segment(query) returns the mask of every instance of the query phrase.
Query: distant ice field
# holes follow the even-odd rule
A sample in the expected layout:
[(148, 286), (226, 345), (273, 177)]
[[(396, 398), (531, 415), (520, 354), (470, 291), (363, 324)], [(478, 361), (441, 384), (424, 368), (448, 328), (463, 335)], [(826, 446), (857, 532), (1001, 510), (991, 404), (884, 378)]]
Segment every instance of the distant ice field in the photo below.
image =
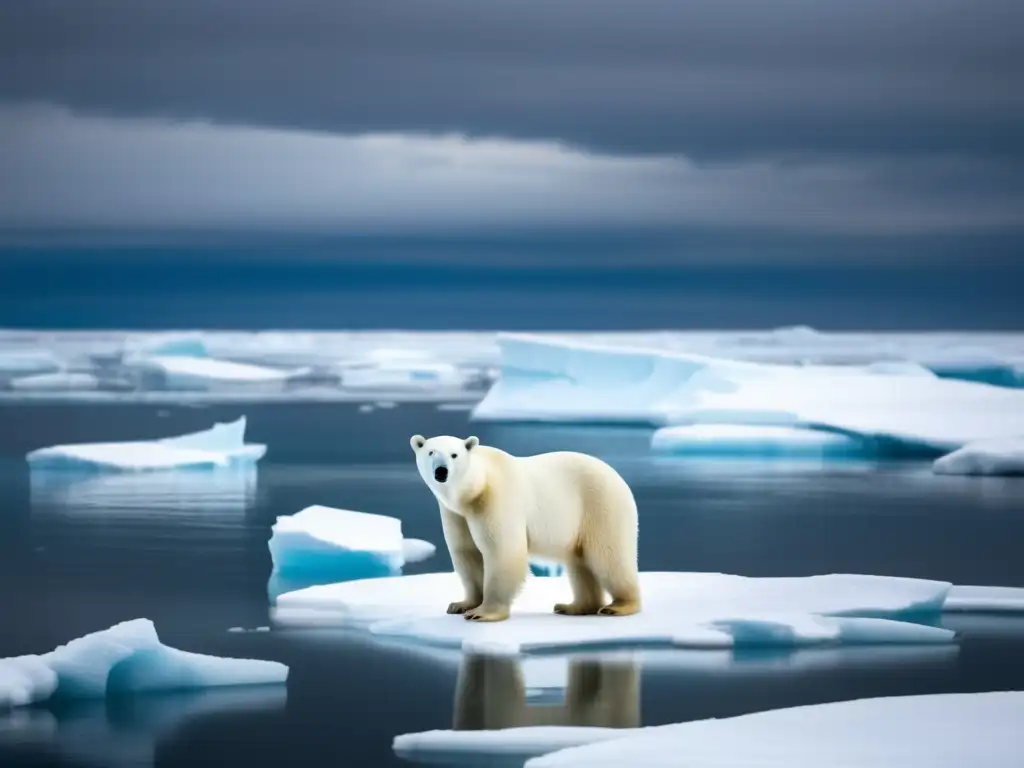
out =
[[(24, 331), (0, 330), (0, 400), (165, 401), (357, 400), (371, 394), (397, 399), (451, 401), (479, 399), (500, 375), (501, 353), (496, 332), (369, 332), (212, 332)], [(828, 333), (801, 327), (745, 331), (655, 331), (640, 333), (549, 333), (536, 336), (580, 343), (676, 352), (742, 361), (794, 365), (873, 366), (880, 375), (924, 374), (986, 383), (1001, 387), (1024, 387), (1024, 334), (941, 332), (917, 333)]]

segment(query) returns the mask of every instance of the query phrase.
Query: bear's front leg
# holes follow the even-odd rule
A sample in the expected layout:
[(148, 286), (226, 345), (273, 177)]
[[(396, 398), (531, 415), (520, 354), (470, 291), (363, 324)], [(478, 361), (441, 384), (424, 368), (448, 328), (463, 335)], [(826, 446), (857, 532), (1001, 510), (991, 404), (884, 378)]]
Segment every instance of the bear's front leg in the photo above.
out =
[(463, 586), (465, 596), (462, 600), (450, 603), (447, 609), (447, 614), (463, 614), (467, 611), (478, 607), (483, 601), (484, 568), (482, 555), (474, 542), (466, 521), (463, 517), (441, 506), (440, 510), (444, 535), (455, 570)]
[(497, 551), (484, 554), (484, 578), (483, 601), (481, 605), (465, 613), (464, 618), (468, 620), (490, 622), (506, 620), (510, 614), (510, 607), (525, 581), (528, 568), (528, 559), (526, 546), (509, 551)]

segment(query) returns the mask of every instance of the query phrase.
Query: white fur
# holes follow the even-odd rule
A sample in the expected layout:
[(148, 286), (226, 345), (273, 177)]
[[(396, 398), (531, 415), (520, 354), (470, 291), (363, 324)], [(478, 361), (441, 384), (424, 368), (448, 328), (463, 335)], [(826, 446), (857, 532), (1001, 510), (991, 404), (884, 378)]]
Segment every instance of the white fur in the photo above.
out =
[[(464, 599), (449, 606), (450, 613), (464, 613), (468, 619), (493, 621), (507, 618), (510, 606), (526, 578), (530, 554), (565, 563), (573, 587), (574, 603), (555, 606), (556, 613), (623, 615), (636, 612), (640, 606), (637, 566), (638, 521), (636, 505), (629, 487), (613, 468), (600, 460), (582, 453), (558, 452), (518, 458), (496, 448), (479, 445), (476, 438), (435, 437), (428, 440), (416, 434), (411, 440), (420, 475), (439, 503), (445, 539), (466, 593)], [(436, 481), (434, 471), (441, 465), (449, 472), (444, 482)], [(604, 592), (611, 593), (612, 602), (606, 606)]]

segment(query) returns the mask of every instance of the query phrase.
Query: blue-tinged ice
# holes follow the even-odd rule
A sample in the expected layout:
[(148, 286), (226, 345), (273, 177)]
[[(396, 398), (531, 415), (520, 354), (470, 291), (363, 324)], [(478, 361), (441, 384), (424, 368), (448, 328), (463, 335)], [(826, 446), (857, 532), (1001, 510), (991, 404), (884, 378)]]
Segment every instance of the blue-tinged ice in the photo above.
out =
[(651, 438), (651, 450), (662, 455), (720, 457), (745, 456), (767, 458), (824, 458), (863, 457), (872, 454), (872, 442), (850, 435), (824, 431), (782, 426), (722, 424), (696, 424), (661, 428)]
[(271, 529), (271, 537), (268, 544), (274, 569), (270, 587), (271, 594), (278, 594), (289, 585), (384, 577), (399, 574), (405, 564), (426, 559), (435, 553), (435, 545), (421, 540), (403, 538), (401, 520), (394, 517), (315, 505), (292, 515), (279, 516)]
[[(873, 452), (924, 451), (936, 456), (973, 441), (1024, 436), (1024, 391), (892, 370), (874, 371), (865, 366), (782, 365), (758, 363), (659, 350), (602, 346), (567, 340), (523, 335), (500, 335), (498, 340), (502, 354), (501, 378), (474, 410), (473, 419), (484, 420), (646, 424), (656, 426), (729, 425), (815, 430), (842, 434), (865, 442)], [(771, 442), (781, 444), (780, 433), (772, 433)], [(747, 433), (747, 451), (754, 443)], [(826, 440), (802, 435), (801, 440)], [(786, 441), (796, 442), (795, 432)]]
[(216, 657), (188, 652), (166, 646), (160, 642), (153, 623), (147, 619), (136, 619), (81, 637), (42, 655), (0, 659), (0, 706), (16, 706), (43, 701), (51, 697), (80, 699), (156, 691), (185, 690), (224, 686), (283, 683), (287, 679), (288, 667), (273, 661)]
[(555, 577), (563, 575), (564, 571), (564, 566), (562, 563), (541, 558), (531, 558), (529, 562), (530, 571), (534, 576), (541, 577)]
[(333, 623), (363, 627), (380, 636), (486, 654), (503, 654), (599, 646), (659, 645), (698, 648), (728, 648), (750, 646), (796, 647), (829, 644), (925, 644), (953, 642), (954, 634), (947, 629), (912, 622), (918, 617), (939, 616), (952, 585), (945, 582), (860, 575), (828, 575), (799, 578), (754, 578), (712, 573), (641, 572), (644, 608), (640, 613), (612, 620), (599, 616), (574, 617), (571, 622), (553, 612), (554, 604), (572, 599), (567, 578), (529, 578), (513, 605), (510, 620), (496, 623), (469, 622), (445, 614), (448, 602), (462, 598), (462, 585), (454, 573), (394, 577), (315, 586), (278, 596), (274, 620), (285, 625), (320, 625)]
[(26, 457), (33, 469), (84, 469), (114, 471), (141, 471), (251, 466), (260, 460), (266, 452), (266, 445), (245, 443), (246, 418), (242, 416), (234, 422), (216, 424), (210, 429), (175, 437), (144, 441), (70, 444), (42, 448), (29, 452)]
[(963, 475), (1024, 476), (1024, 437), (975, 441), (968, 444), (936, 460), (933, 464), (933, 470), (936, 474)]

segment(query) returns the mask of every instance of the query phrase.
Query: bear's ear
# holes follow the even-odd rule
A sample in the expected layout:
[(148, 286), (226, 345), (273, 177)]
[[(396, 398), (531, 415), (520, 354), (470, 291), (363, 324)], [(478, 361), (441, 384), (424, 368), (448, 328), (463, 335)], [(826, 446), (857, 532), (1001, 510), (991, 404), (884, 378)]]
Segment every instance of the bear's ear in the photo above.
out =
[(469, 451), (471, 450), (479, 444), (479, 439), (475, 436), (471, 436), (466, 438), (464, 442), (465, 448)]
[(410, 438), (410, 444), (414, 452), (422, 448), (425, 444), (426, 440), (422, 435), (416, 434)]

